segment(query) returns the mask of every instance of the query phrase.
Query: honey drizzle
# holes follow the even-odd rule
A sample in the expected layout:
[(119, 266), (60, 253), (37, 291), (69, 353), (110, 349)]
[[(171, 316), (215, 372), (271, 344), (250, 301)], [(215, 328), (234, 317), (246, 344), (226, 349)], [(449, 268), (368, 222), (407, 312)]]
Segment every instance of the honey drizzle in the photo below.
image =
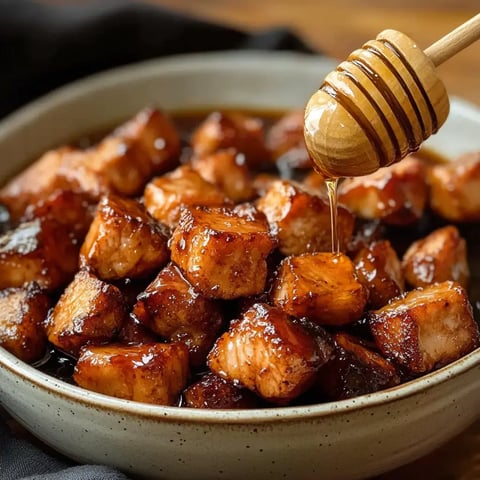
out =
[(326, 178), (325, 181), (329, 200), (330, 208), (331, 239), (331, 248), (333, 254), (338, 254), (340, 251), (340, 245), (338, 233), (337, 219), (338, 211), (337, 200), (337, 196), (338, 178)]

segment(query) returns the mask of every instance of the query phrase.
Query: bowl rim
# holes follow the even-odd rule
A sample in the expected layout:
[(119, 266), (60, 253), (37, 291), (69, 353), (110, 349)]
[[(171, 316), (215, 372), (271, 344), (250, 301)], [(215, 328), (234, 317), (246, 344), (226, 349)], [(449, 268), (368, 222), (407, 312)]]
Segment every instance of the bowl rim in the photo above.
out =
[(191, 423), (253, 424), (277, 422), (288, 422), (323, 417), (330, 417), (359, 411), (380, 405), (384, 406), (429, 390), (451, 379), (480, 366), (480, 347), (448, 365), (426, 375), (391, 388), (345, 400), (298, 406), (277, 407), (231, 410), (223, 409), (198, 409), (186, 407), (156, 405), (117, 398), (87, 390), (58, 379), (43, 372), (17, 358), (0, 346), (0, 366), (26, 382), (51, 394), (63, 397), (65, 400), (83, 404), (87, 407), (112, 411), (160, 421), (182, 422), (187, 421)]
[[(68, 401), (80, 403), (88, 407), (117, 412), (158, 421), (222, 424), (259, 424), (275, 422), (290, 422), (327, 416), (331, 417), (380, 405), (386, 405), (421, 393), (480, 366), (480, 347), (445, 367), (395, 387), (345, 400), (308, 405), (237, 410), (215, 409), (198, 409), (183, 407), (154, 405), (121, 399), (90, 391), (55, 378), (22, 361), (0, 346), (0, 366), (24, 381), (51, 394), (62, 397)], [(227, 51), (176, 55), (171, 57), (143, 61), (100, 72), (60, 87), (13, 112), (0, 121), (0, 142), (24, 123), (68, 99), (108, 85), (114, 77), (116, 83), (128, 81), (134, 76), (150, 76), (159, 70), (195, 69), (221, 65), (225, 68), (242, 66), (253, 69), (268, 62), (269, 66), (285, 68), (285, 62), (305, 68), (318, 69), (318, 62), (324, 62), (333, 67), (338, 63), (324, 56), (293, 52)], [(480, 109), (475, 105), (462, 99), (450, 98), (464, 108), (480, 123)]]

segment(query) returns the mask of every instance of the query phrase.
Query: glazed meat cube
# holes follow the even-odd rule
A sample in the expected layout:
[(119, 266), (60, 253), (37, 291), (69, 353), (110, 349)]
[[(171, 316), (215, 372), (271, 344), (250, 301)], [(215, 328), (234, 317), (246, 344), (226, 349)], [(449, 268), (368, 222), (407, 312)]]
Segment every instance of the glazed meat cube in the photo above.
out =
[(479, 346), (479, 333), (466, 292), (458, 283), (447, 281), (411, 291), (392, 301), (381, 309), (371, 312), (369, 316), (369, 324), (377, 345), (385, 357), (403, 368), (407, 372), (415, 375), (422, 374), (443, 366), (459, 358)]
[(60, 174), (66, 179), (67, 183), (82, 191), (86, 191), (95, 196), (108, 192), (129, 196), (140, 194), (148, 179), (153, 175), (166, 172), (177, 165), (180, 152), (180, 142), (178, 134), (173, 125), (166, 115), (157, 110), (147, 109), (142, 111), (103, 140), (97, 145), (75, 155), (70, 155), (61, 165)]
[(192, 408), (219, 409), (245, 409), (258, 407), (260, 403), (259, 399), (250, 390), (237, 386), (221, 377), (209, 372), (201, 377), (201, 379), (187, 388), (184, 392), (184, 406)]
[(169, 258), (169, 253), (167, 245), (168, 237), (168, 230), (148, 215), (143, 206), (133, 199), (122, 198), (112, 195), (101, 198), (95, 216), (80, 251), (80, 265), (104, 280), (111, 281), (123, 278), (130, 278), (143, 277), (159, 269), (166, 264)]
[(363, 249), (369, 247), (371, 243), (379, 241), (385, 237), (384, 230), (384, 225), (382, 225), (380, 221), (376, 220), (370, 221), (360, 221), (356, 227), (353, 237), (348, 245), (347, 251), (349, 256), (353, 258)]
[(72, 355), (77, 356), (82, 346), (89, 343), (99, 344), (108, 342), (118, 333), (125, 319), (125, 307), (122, 296), (118, 288), (102, 281), (85, 271), (81, 270), (76, 275), (74, 279), (65, 290), (52, 312), (48, 322), (47, 329), (48, 340), (59, 349)]
[(320, 358), (320, 362), (322, 365), (331, 359), (334, 352), (335, 344), (334, 340), (331, 334), (328, 332), (321, 326), (311, 321), (305, 317), (300, 318), (293, 318), (294, 323), (299, 324), (316, 342)]
[(130, 142), (142, 152), (142, 157), (148, 159), (148, 176), (159, 175), (169, 171), (176, 167), (179, 163), (179, 158), (181, 146), (180, 137), (172, 121), (166, 113), (157, 109), (147, 108), (141, 111), (130, 120), (119, 127), (113, 132), (113, 136)]
[(84, 193), (76, 192), (69, 190), (57, 190), (47, 197), (27, 207), (21, 221), (30, 221), (40, 217), (45, 217), (50, 218), (66, 226), (70, 232), (74, 233), (76, 239), (80, 242), (82, 242), (89, 228), (94, 216), (94, 212), (96, 204), (93, 199)]
[[(257, 208), (265, 214), (273, 230), (277, 232), (280, 251), (286, 255), (297, 255), (308, 252), (331, 251), (331, 238), (330, 209), (328, 201), (316, 195), (309, 193), (298, 185), (287, 181), (275, 181), (264, 196), (257, 201)], [(343, 251), (351, 238), (354, 227), (354, 216), (346, 209), (339, 205), (337, 213), (338, 236), (341, 243), (340, 247)]]
[(153, 343), (159, 342), (159, 338), (132, 314), (130, 314), (124, 321), (117, 338), (120, 343), (129, 345)]
[(447, 226), (434, 231), (424, 238), (413, 243), (409, 248), (405, 254), (402, 261), (402, 265), (406, 281), (413, 287), (423, 287), (431, 284), (448, 280), (456, 281), (466, 288), (468, 284), (469, 274), (469, 270), (467, 259), (466, 243), (455, 226)]
[(306, 317), (312, 321), (321, 325), (344, 325), (359, 319), (363, 313), (368, 298), (367, 291), (357, 277), (354, 265), (350, 259), (343, 254), (318, 253), (288, 257), (281, 262), (277, 277), (273, 286), (271, 296), (273, 303), (290, 315), (298, 317)]
[(455, 160), (444, 164), (436, 165), (429, 170), (428, 179), (430, 187), (430, 204), (432, 209), (441, 216), (451, 221), (459, 222), (476, 221), (480, 220), (480, 152), (466, 154)]
[(0, 289), (12, 287), (20, 287), (27, 283), (34, 281), (43, 289), (50, 291), (56, 290), (69, 282), (77, 269), (78, 259), (78, 245), (74, 238), (63, 225), (52, 219), (40, 218), (19, 225), (16, 229), (10, 231), (0, 237)]
[(144, 291), (147, 286), (150, 282), (153, 277), (149, 276), (148, 277), (131, 279), (127, 277), (117, 281), (113, 282), (113, 283), (120, 291), (123, 297), (125, 304), (130, 311), (137, 301), (137, 297), (140, 293)]
[[(57, 171), (58, 184), (60, 189), (79, 192), (97, 201), (101, 195), (108, 193), (112, 188), (100, 174), (88, 167), (88, 163), (97, 163), (98, 168), (106, 163), (109, 156), (116, 158), (120, 155), (121, 158), (125, 158), (123, 152), (127, 150), (125, 146), (119, 145), (117, 139), (109, 140), (105, 139), (103, 143), (86, 151), (80, 150), (75, 150), (64, 156), (63, 160), (60, 164)], [(97, 160), (90, 160), (95, 157)]]
[(39, 288), (36, 284), (32, 283), (24, 288), (13, 288), (0, 291), (0, 309), (3, 313), (0, 317), (0, 345), (20, 359), (26, 362), (33, 362), (42, 358), (46, 351), (47, 341), (44, 326), (50, 303), (49, 298)]
[(144, 292), (139, 295), (133, 313), (136, 318), (154, 332), (170, 341), (179, 341), (184, 343), (188, 348), (192, 365), (198, 366), (204, 363), (207, 354), (213, 344), (222, 323), (222, 315), (220, 306), (216, 301), (208, 299), (196, 292), (192, 286), (183, 276), (178, 268), (173, 264), (168, 264), (157, 276)]
[(35, 203), (40, 200), (45, 198), (59, 188), (61, 184), (57, 172), (66, 155), (68, 155), (73, 149), (69, 147), (62, 147), (55, 150), (48, 151), (35, 162), (12, 179), (0, 190), (0, 200), (8, 209), (13, 219), (18, 220), (24, 213), (27, 206)]
[(278, 162), (286, 163), (291, 168), (309, 169), (312, 165), (311, 160), (306, 150), (304, 135), (304, 110), (294, 110), (282, 116), (271, 128), (266, 135), (266, 146), (272, 153), (273, 158)]
[(347, 179), (340, 184), (338, 199), (340, 203), (350, 208), (355, 214), (364, 219), (381, 219), (384, 223), (392, 225), (407, 225), (415, 222), (422, 216), (426, 204), (428, 191), (425, 178), (426, 170), (424, 163), (415, 157), (408, 157), (398, 163), (388, 167), (379, 169), (376, 173), (365, 176)]
[(249, 170), (245, 163), (245, 156), (232, 148), (230, 149), (218, 151), (208, 155), (200, 157), (193, 157), (191, 163), (192, 168), (201, 175), (203, 179), (215, 185), (229, 198), (235, 202), (240, 202), (249, 200), (255, 195)]
[(388, 240), (383, 240), (372, 243), (367, 247), (364, 247), (356, 256), (354, 260), (357, 275), (360, 281), (369, 292), (369, 305), (373, 308), (379, 308), (385, 305), (390, 299), (399, 295), (404, 292), (404, 281), (401, 264), (395, 251)]
[(230, 201), (219, 188), (203, 179), (198, 173), (189, 166), (182, 166), (168, 174), (154, 179), (146, 186), (144, 194), (144, 202), (147, 210), (154, 218), (172, 228), (176, 226), (180, 217), (181, 209), (185, 206), (220, 206), (231, 203)]
[(317, 343), (300, 325), (294, 323), (280, 309), (263, 304), (256, 304), (239, 319), (231, 323), (229, 330), (218, 339), (208, 357), (208, 365), (213, 372), (231, 382), (248, 388), (266, 400), (274, 403), (285, 404), (305, 391), (311, 386), (322, 363)]
[(47, 197), (58, 189), (64, 189), (85, 192), (97, 199), (102, 194), (110, 191), (124, 195), (134, 195), (140, 193), (146, 182), (153, 175), (165, 172), (177, 166), (180, 152), (180, 139), (173, 125), (166, 115), (157, 110), (145, 109), (98, 144), (84, 151), (68, 147), (64, 147), (48, 152), (31, 166), (8, 183), (0, 192), (0, 201), (6, 205), (15, 219), (22, 216), (27, 206)]
[(246, 164), (252, 168), (256, 168), (264, 164), (268, 164), (270, 156), (264, 144), (264, 132), (263, 123), (261, 120), (236, 112), (213, 112), (202, 122), (192, 134), (191, 143), (195, 156), (202, 156), (210, 154), (222, 149), (233, 148), (245, 156)]
[(178, 401), (180, 393), (186, 385), (189, 373), (188, 360), (188, 352), (184, 344), (178, 343), (167, 344), (158, 343), (154, 344), (129, 346), (121, 345), (93, 346), (84, 347), (75, 367), (74, 380), (80, 386), (89, 390), (119, 398), (147, 403), (163, 405), (175, 405)]
[(333, 336), (336, 344), (334, 355), (332, 359), (322, 367), (319, 371), (317, 388), (331, 401), (348, 399), (394, 386), (400, 383), (400, 378), (394, 366), (379, 354), (366, 347), (359, 339), (345, 333), (338, 333)]
[(257, 196), (260, 197), (264, 196), (274, 182), (280, 180), (280, 176), (272, 173), (267, 173), (263, 172), (256, 175), (253, 180), (253, 187), (255, 191)]
[(268, 272), (266, 258), (276, 245), (275, 239), (270, 233), (268, 224), (264, 216), (253, 208), (202, 208), (184, 209), (179, 224), (173, 233), (170, 244), (172, 260), (179, 265), (185, 276), (195, 288), (209, 298), (233, 299), (239, 297), (256, 295), (262, 292), (265, 286)]
[(322, 197), (327, 198), (327, 190), (326, 188), (325, 177), (321, 174), (313, 170), (307, 175), (306, 175), (302, 182), (302, 184), (307, 190), (316, 194)]

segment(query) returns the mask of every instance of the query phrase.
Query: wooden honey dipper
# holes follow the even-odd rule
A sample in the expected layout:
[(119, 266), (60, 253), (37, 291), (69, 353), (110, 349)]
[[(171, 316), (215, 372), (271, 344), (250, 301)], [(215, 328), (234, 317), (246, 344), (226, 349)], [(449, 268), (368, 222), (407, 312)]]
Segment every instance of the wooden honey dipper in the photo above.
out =
[(449, 112), (449, 99), (444, 85), (437, 75), (436, 67), (480, 38), (480, 13), (423, 51), (407, 36), (395, 30), (386, 30), (354, 52), (332, 72), (327, 75), (319, 90), (312, 95), (306, 107), (304, 130), (307, 149), (318, 171), (328, 178), (334, 178), (365, 175), (398, 161), (419, 148), (422, 142), (439, 129), (445, 121)]

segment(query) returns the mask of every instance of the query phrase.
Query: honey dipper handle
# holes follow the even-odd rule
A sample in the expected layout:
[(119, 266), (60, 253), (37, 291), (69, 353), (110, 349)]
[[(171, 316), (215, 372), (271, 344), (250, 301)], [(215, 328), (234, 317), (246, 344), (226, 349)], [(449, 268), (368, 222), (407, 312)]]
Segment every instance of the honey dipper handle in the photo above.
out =
[(437, 41), (425, 50), (425, 54), (431, 59), (435, 66), (437, 66), (443, 63), (468, 46), (479, 39), (480, 39), (480, 13), (479, 13)]

